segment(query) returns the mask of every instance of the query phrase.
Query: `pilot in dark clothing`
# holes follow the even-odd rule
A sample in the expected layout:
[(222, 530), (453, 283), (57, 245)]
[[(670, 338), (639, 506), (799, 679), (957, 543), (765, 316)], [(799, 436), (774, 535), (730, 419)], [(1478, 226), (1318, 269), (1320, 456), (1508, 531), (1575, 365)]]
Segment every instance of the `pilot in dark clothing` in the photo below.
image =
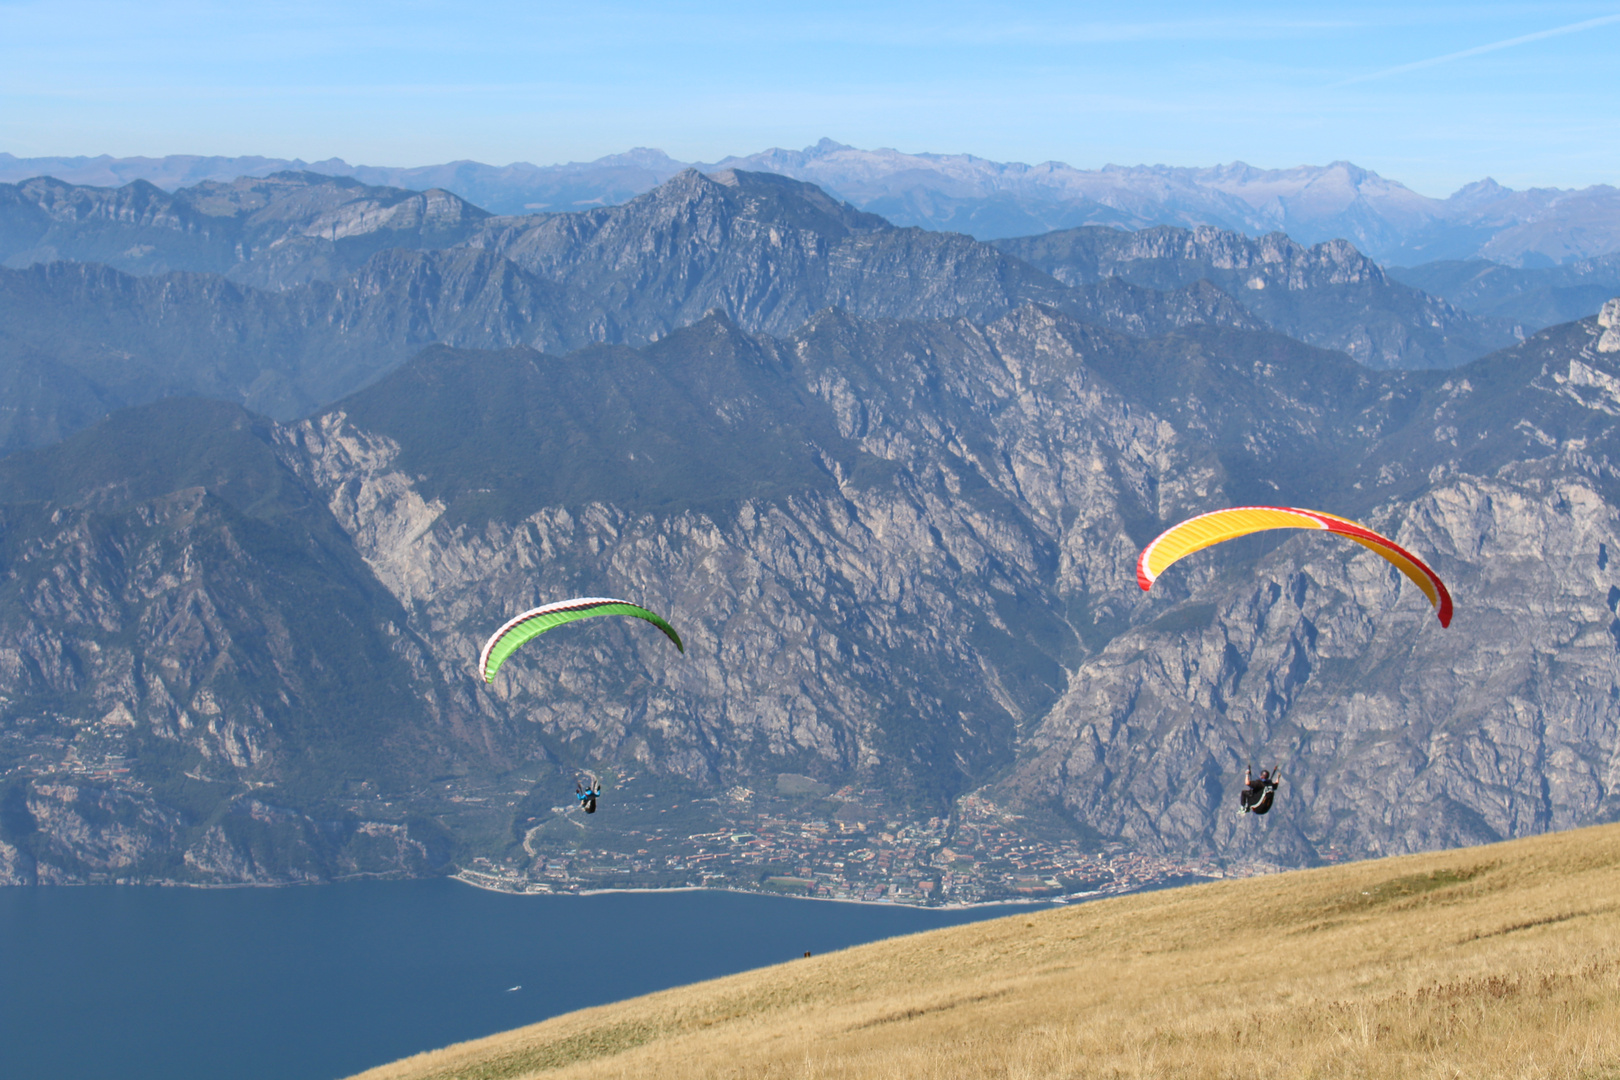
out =
[(1266, 814), (1270, 810), (1279, 781), (1273, 775), (1274, 771), (1262, 770), (1257, 780), (1252, 774), (1252, 766), (1246, 767), (1245, 785), (1240, 794), (1240, 813)]

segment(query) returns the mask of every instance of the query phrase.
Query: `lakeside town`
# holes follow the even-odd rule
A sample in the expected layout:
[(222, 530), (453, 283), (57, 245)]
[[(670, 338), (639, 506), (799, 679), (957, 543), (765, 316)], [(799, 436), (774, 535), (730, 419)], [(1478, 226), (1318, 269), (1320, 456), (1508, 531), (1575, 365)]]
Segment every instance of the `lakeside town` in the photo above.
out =
[[(650, 775), (611, 774), (598, 813), (586, 815), (562, 777), (489, 779), (445, 778), (407, 793), (383, 794), (368, 784), (357, 785), (339, 810), (357, 820), (389, 822), (406, 804), (422, 807), (438, 824), (475, 839), (456, 858), (454, 878), (477, 887), (513, 893), (582, 893), (613, 889), (711, 888), (846, 901), (935, 906), (1071, 900), (1149, 890), (1204, 880), (1266, 874), (1283, 868), (1261, 861), (1149, 854), (1107, 837), (1082, 837), (1060, 819), (1039, 820), (997, 804), (989, 788), (957, 798), (947, 816), (919, 817), (885, 791), (851, 786), (837, 788), (811, 777), (784, 773), (759, 781), (760, 791), (737, 785), (714, 793)], [(150, 786), (131, 773), (135, 761), (99, 726), (79, 726), (73, 738), (38, 736), (0, 757), (0, 780), (20, 779), (42, 799), (149, 797)], [(242, 795), (274, 804), (274, 785), (237, 780)], [(155, 879), (94, 872), (62, 880), (102, 881)], [(187, 781), (208, 786), (223, 783), (198, 767), (183, 772)]]
[[(977, 793), (958, 799), (951, 817), (911, 821), (889, 816), (879, 794), (846, 787), (833, 792), (809, 778), (784, 775), (769, 796), (735, 786), (721, 799), (700, 799), (684, 806), (642, 807), (631, 776), (620, 781), (621, 811), (597, 825), (575, 807), (553, 806), (553, 816), (529, 829), (520, 852), (505, 860), (477, 856), (454, 876), (479, 888), (526, 893), (584, 893), (608, 889), (705, 888), (772, 893), (833, 900), (939, 906), (1036, 901), (1066, 901), (1149, 890), (1201, 880), (1253, 876), (1281, 869), (1268, 863), (1165, 856), (1132, 851), (1120, 843), (1083, 844), (1079, 839), (1039, 836), (1027, 820)], [(657, 821), (685, 809), (687, 819), (721, 818), (720, 825), (686, 832), (675, 821)]]

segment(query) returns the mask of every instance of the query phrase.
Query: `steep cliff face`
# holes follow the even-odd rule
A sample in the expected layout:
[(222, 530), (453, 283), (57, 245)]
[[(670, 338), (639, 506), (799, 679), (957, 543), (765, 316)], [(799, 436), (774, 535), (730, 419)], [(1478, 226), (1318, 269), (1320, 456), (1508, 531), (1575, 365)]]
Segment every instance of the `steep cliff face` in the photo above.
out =
[(214, 239), (207, 217), (148, 182), (137, 181), (116, 189), (80, 187), (44, 176), (7, 188), (5, 203), (9, 237), (23, 250), (5, 252), (8, 259), (23, 258), (30, 249), (40, 252), (46, 260), (55, 258), (53, 241), (69, 240), (70, 245), (92, 257), (119, 252), (122, 244), (137, 248), (158, 238), (195, 256), (211, 247)]
[[(903, 325), (824, 315), (775, 347), (832, 415), (846, 447), (823, 452), (838, 489), (746, 506), (731, 518), (637, 512), (634, 505), (550, 508), (508, 525), (452, 525), (456, 497), (435, 504), (395, 462), (403, 451), (335, 412), (297, 431), (342, 522), (430, 640), (457, 642), (447, 677), (471, 664), (482, 611), (512, 610), (562, 592), (624, 589), (685, 613), (693, 652), (681, 662), (638, 640), (629, 673), (563, 642), (488, 705), (497, 714), (515, 705), (591, 761), (621, 758), (730, 783), (772, 758), (805, 770), (896, 777), (945, 798), (1014, 761), (1013, 776), (978, 793), (1016, 809), (1061, 813), (1087, 833), (1169, 853), (1248, 852), (1287, 863), (1466, 842), (1602, 818), (1611, 812), (1618, 623), (1606, 599), (1615, 515), (1608, 483), (1606, 402), (1596, 319), (1442, 379), (1376, 376), (1330, 355), (1283, 344), (1261, 364), (1253, 336), (1137, 345), (1033, 308), (991, 324)], [(1459, 598), (1459, 617), (1449, 632), (1383, 562), (1314, 537), (1269, 539), (1199, 556), (1143, 597), (1132, 584), (1135, 549), (1162, 524), (1203, 508), (1265, 498), (1354, 511), (1431, 558)], [(1231, 780), (1246, 759), (1285, 759), (1299, 813), (1259, 831), (1232, 815)], [(645, 712), (592, 708), (640, 685)], [(1222, 396), (1253, 409), (1222, 427)], [(1175, 370), (1192, 376), (1188, 395), (1166, 384)], [(416, 522), (382, 532), (367, 521)]]
[[(659, 741), (680, 746), (679, 765), (695, 777), (745, 779), (756, 754), (809, 756), (817, 771), (883, 768), (947, 795), (993, 763), (1009, 761), (1016, 726), (1036, 717), (1064, 683), (1062, 664), (1083, 654), (1082, 634), (1100, 635), (1126, 609), (1111, 584), (1129, 571), (1136, 532), (1158, 516), (1159, 502), (1182, 503), (1217, 492), (1225, 469), (1204, 447), (1183, 448), (1164, 420), (1139, 412), (1088, 369), (1082, 351), (1128, 350), (1129, 340), (1093, 334), (1060, 316), (1031, 309), (992, 326), (875, 324), (828, 313), (779, 346), (711, 320), (664, 343), (660, 371), (700, 353), (743, 353), (803, 382), (827, 410), (770, 403), (776, 420), (801, 413), (793, 439), (816, 449), (805, 470), (739, 504), (696, 512), (649, 447), (611, 446), (624, 471), (591, 475), (608, 506), (556, 485), (591, 463), (557, 458), (557, 473), (505, 483), (500, 469), (477, 469), (441, 432), (428, 455), (407, 445), (423, 428), (379, 398), (396, 394), (468, 420), (491, 414), (454, 403), (469, 396), (460, 357), (428, 357), (332, 413), (295, 429), (295, 444), (362, 553), (431, 639), (446, 643), (447, 677), (468, 671), (490, 616), (568, 592), (625, 591), (683, 612), (689, 655), (677, 662), (651, 642), (638, 647), (632, 676), (605, 662), (609, 653), (548, 652), (547, 664), (513, 668), (514, 695), (500, 703), (580, 740), (601, 720), (591, 702), (614, 701), (632, 677), (660, 687), (643, 717), (619, 716), (590, 751), (606, 759), (622, 752), (668, 768), (675, 760), (642, 749), (654, 714)], [(585, 366), (516, 355), (505, 360), (533, 368), (533, 381), (491, 390), (564, 446), (574, 437), (538, 404), (578, 402), (566, 387)], [(672, 426), (718, 469), (735, 464), (735, 450), (707, 440), (696, 417)], [(528, 458), (509, 424), (502, 439), (472, 427), (469, 442)], [(644, 409), (612, 401), (603, 407), (630, 431), (652, 420)], [(707, 397), (723, 430), (736, 423), (743, 410)], [(636, 381), (593, 363), (588, 378), (623, 387)], [(1070, 627), (1068, 605), (1086, 608), (1086, 626)], [(591, 456), (602, 451), (601, 438), (578, 438)]]
[[(555, 416), (581, 400), (570, 383), (636, 385), (605, 356), (591, 364), (509, 355), (524, 377), (495, 388), (528, 421), (492, 444), (486, 430), (466, 434), (486, 452), (524, 456), (530, 437), (580, 444), (586, 457), (618, 457), (609, 467), (556, 454), (557, 473), (533, 478), (465, 468), (468, 458), (441, 435), (431, 460), (409, 444), (421, 429), (384, 395), (414, 399), (422, 378), (437, 378), (453, 416), (490, 416), (454, 403), (468, 396), (458, 372), (479, 358), (429, 356), (336, 411), (292, 430), (293, 444), (369, 563), (442, 650), (447, 678), (466, 678), (490, 617), (569, 592), (628, 593), (682, 614), (685, 658), (632, 634), (557, 642), (542, 664), (515, 664), (485, 703), (499, 717), (524, 717), (589, 761), (630, 760), (705, 781), (749, 779), (758, 769), (793, 766), (818, 773), (873, 772), (936, 810), (974, 776), (1011, 758), (1015, 726), (1062, 686), (1058, 657), (1076, 644), (1042, 589), (1061, 553), (1023, 517), (1004, 489), (1016, 481), (1000, 466), (991, 486), (924, 405), (861, 393), (863, 417), (849, 411), (850, 375), (867, 381), (863, 356), (849, 373), (825, 362), (824, 351), (862, 325), (831, 314), (806, 331), (825, 341), (755, 339), (713, 318), (646, 351), (652, 368), (688, 385), (712, 380), (731, 391), (696, 399), (708, 413), (657, 411), (670, 392), (654, 384), (646, 401), (603, 401), (604, 414), (626, 434), (607, 443)], [(934, 336), (952, 350), (950, 375), (981, 380), (957, 367), (995, 356), (980, 332), (965, 324)], [(659, 446), (632, 435), (661, 418), (679, 442)], [(670, 455), (702, 468), (696, 488), (665, 466)], [(606, 504), (568, 483), (577, 469), (591, 469), (591, 487)], [(919, 406), (914, 435), (887, 422)], [(802, 370), (835, 402), (803, 394)], [(905, 379), (945, 377), (943, 361)]]
[[(1558, 328), (1454, 372), (1380, 372), (1274, 334), (1210, 327), (1144, 340), (1029, 305), (990, 322), (866, 320), (828, 311), (780, 339), (756, 335), (717, 315), (643, 348), (597, 347), (565, 356), (436, 348), (307, 422), (278, 426), (230, 410), (210, 422), (152, 405), (171, 427), (122, 439), (101, 427), (31, 459), (9, 458), (1, 679), (10, 788), (0, 792), (0, 863), (15, 880), (81, 880), (90, 874), (292, 880), (368, 870), (420, 872), (459, 851), (495, 855), (529, 839), (528, 790), (584, 766), (721, 791), (765, 788), (781, 773), (879, 791), (911, 819), (999, 809), (1097, 844), (1295, 863), (1480, 840), (1612, 817), (1620, 687), (1615, 448), (1620, 379), (1608, 316)], [(1431, 560), (1458, 599), (1451, 630), (1384, 562), (1329, 537), (1273, 534), (1196, 555), (1142, 594), (1133, 583), (1136, 550), (1163, 525), (1214, 506), (1261, 501), (1326, 507), (1365, 519)], [(472, 672), (479, 643), (499, 620), (541, 601), (585, 593), (631, 595), (673, 615), (688, 645), (685, 657), (632, 625), (550, 636), (485, 687)], [(1288, 813), (1239, 820), (1231, 794), (1243, 763), (1282, 760)]]
[[(1097, 831), (1161, 850), (1254, 850), (1283, 862), (1467, 844), (1613, 817), (1617, 671), (1613, 614), (1602, 600), (1611, 583), (1599, 555), (1614, 544), (1614, 510), (1586, 484), (1565, 482), (1525, 486), (1467, 478), (1447, 483), (1401, 513), (1408, 525), (1392, 530), (1405, 543), (1430, 551), (1470, 610), (1442, 634), (1424, 608), (1381, 567), (1301, 538), (1266, 556), (1251, 580), (1218, 580), (1216, 573), (1185, 572), (1190, 581), (1155, 621), (1122, 635), (1080, 667), (1063, 699), (1036, 731), (1015, 782), (1022, 801), (1050, 798)], [(1247, 760), (1257, 767), (1282, 763), (1291, 812), (1259, 829), (1233, 816), (1232, 781)]]
[[(1598, 350), (1602, 328), (1589, 319), (1467, 368), (1427, 393), (1411, 424), (1391, 434), (1380, 447), (1390, 465), (1363, 490), (1373, 498), (1367, 520), (1432, 559), (1458, 599), (1458, 618), (1442, 632), (1420, 599), (1388, 566), (1310, 536), (1267, 545), (1252, 570), (1209, 558), (1159, 582), (1144, 620), (1078, 668), (1063, 699), (1034, 732), (1016, 784), (1026, 800), (1053, 799), (1094, 828), (1167, 849), (1248, 848), (1287, 862), (1472, 843), (1615, 817), (1620, 738), (1613, 702), (1620, 693), (1620, 623), (1615, 616), (1616, 487), (1613, 466), (1613, 363)], [(1246, 761), (1268, 765), (1281, 760), (1299, 811), (1258, 830), (1232, 816), (1229, 777)]]
[(240, 881), (422, 868), (433, 862), (401, 822), (373, 824), (354, 814), (352, 789), (400, 793), (462, 741), (421, 644), (406, 629), (404, 612), (375, 582), (322, 508), (277, 461), (262, 421), (228, 405), (190, 400), (129, 412), (42, 455), (17, 455), (0, 462), (0, 533), (4, 538), (4, 617), (0, 621), (0, 683), (11, 766), (23, 745), (58, 757), (54, 781), (10, 781), (0, 832), (10, 848), (10, 879), (52, 881), (112, 877)]

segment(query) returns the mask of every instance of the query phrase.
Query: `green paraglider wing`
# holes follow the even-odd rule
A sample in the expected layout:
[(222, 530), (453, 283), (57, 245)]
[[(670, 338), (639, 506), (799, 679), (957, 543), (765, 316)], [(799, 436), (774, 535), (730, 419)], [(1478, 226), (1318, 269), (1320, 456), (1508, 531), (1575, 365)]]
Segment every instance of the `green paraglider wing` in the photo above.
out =
[(499, 628), (488, 640), (482, 650), (478, 668), (486, 683), (491, 682), (503, 662), (516, 650), (535, 637), (559, 625), (586, 618), (607, 615), (618, 615), (640, 618), (657, 626), (684, 655), (684, 646), (678, 634), (666, 620), (650, 610), (622, 599), (595, 597), (584, 597), (561, 601), (539, 607), (518, 615)]

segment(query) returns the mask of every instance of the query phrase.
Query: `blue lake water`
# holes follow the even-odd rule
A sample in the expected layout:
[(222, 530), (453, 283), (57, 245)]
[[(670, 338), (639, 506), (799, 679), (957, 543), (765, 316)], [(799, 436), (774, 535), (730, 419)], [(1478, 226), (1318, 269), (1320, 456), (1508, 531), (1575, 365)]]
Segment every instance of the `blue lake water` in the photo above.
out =
[(208, 890), (114, 887), (0, 889), (0, 1077), (194, 1080), (331, 1080), (410, 1054), (530, 1023), (574, 1009), (883, 938), (1006, 914), (1008, 908), (937, 911), (710, 892), (628, 893), (587, 896), (514, 896), (483, 892), (448, 880), (265, 889)]

